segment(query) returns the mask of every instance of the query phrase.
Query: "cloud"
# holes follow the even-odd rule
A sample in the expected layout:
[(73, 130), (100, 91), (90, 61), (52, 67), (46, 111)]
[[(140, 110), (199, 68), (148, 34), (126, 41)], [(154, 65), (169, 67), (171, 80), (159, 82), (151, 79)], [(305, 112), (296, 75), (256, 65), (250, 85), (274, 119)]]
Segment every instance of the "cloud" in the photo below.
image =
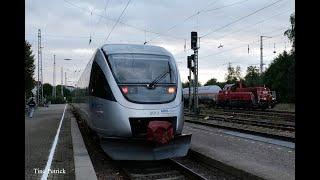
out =
[(94, 49), (84, 48), (80, 48), (78, 49), (72, 49), (72, 52), (81, 56), (82, 55), (92, 55), (95, 50)]
[[(76, 60), (72, 62), (58, 62), (70, 68), (84, 68), (96, 48), (106, 43), (126, 43), (143, 44), (147, 39), (148, 44), (162, 46), (171, 52), (177, 60), (182, 79), (186, 79), (188, 72), (186, 65), (186, 57), (192, 53), (189, 40), (191, 31), (196, 30), (200, 36), (225, 25), (262, 7), (273, 2), (262, 0), (258, 1), (250, 0), (228, 7), (206, 12), (202, 10), (198, 16), (189, 17), (201, 10), (219, 8), (241, 0), (201, 0), (197, 1), (189, 0), (166, 0), (162, 1), (154, 0), (132, 0), (123, 16), (108, 40), (106, 41), (107, 36), (121, 12), (128, 0), (110, 0), (105, 12), (106, 1), (68, 0), (47, 1), (37, 0), (26, 0), (26, 26), (25, 24), (26, 39), (31, 43), (33, 51), (37, 58), (37, 32), (40, 27), (42, 33), (43, 57), (43, 62), (48, 68), (52, 66), (53, 53), (59, 58), (72, 58)], [(201, 82), (214, 77), (223, 82), (226, 68), (224, 64), (231, 62), (239, 62), (233, 65), (240, 65), (244, 72), (248, 64), (259, 63), (260, 56), (259, 49), (259, 42), (250, 45), (250, 54), (247, 53), (247, 44), (258, 39), (260, 35), (275, 35), (284, 32), (285, 27), (290, 27), (289, 17), (291, 12), (294, 12), (295, 5), (293, 0), (284, 0), (277, 4), (227, 27), (214, 32), (200, 40), (199, 59), (199, 78)], [(273, 44), (276, 43), (277, 53), (284, 49), (284, 42), (288, 41), (283, 37), (278, 37), (265, 41), (265, 59), (267, 63), (277, 54), (273, 54)], [(52, 83), (52, 71), (47, 70), (44, 74), (44, 81)], [(216, 48), (221, 44), (225, 46), (221, 49)], [(158, 35), (152, 32), (164, 34), (169, 36)], [(93, 42), (89, 45), (90, 35)], [(187, 47), (184, 51), (185, 38)], [(146, 33), (140, 29), (147, 29)], [(75, 5), (70, 5), (66, 1), (70, 2)], [(223, 53), (215, 54), (228, 49)], [(235, 48), (242, 45), (242, 48)], [(255, 24), (262, 21), (266, 22)]]

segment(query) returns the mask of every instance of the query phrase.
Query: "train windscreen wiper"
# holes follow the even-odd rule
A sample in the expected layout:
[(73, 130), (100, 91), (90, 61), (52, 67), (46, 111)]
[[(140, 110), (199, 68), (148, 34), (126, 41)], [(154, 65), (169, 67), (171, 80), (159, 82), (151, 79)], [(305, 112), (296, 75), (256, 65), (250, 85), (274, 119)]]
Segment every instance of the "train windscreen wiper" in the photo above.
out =
[(168, 62), (169, 69), (168, 70), (161, 74), (157, 77), (149, 84), (146, 86), (149, 88), (154, 88), (154, 84), (155, 85), (158, 83), (160, 83), (158, 82), (167, 76), (167, 75), (171, 73), (171, 69), (169, 64)]

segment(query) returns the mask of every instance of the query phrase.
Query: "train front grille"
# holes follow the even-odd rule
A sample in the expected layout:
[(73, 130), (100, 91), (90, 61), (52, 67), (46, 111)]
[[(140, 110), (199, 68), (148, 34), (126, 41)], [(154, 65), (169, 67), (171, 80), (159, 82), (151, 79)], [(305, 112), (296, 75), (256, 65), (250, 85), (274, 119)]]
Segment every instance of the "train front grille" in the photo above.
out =
[(129, 118), (131, 128), (132, 136), (135, 137), (146, 137), (147, 132), (147, 128), (150, 121), (166, 121), (172, 123), (174, 132), (175, 135), (176, 129), (176, 125), (177, 117), (158, 117), (144, 118), (146, 117), (141, 118), (137, 117), (138, 118)]

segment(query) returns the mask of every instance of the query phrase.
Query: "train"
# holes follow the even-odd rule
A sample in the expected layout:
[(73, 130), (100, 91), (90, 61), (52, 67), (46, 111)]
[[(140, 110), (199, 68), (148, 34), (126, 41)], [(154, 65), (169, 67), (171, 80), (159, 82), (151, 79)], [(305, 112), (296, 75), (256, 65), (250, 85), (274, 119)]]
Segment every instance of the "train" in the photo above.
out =
[(273, 92), (267, 87), (262, 86), (252, 87), (246, 87), (241, 81), (233, 84), (226, 84), (223, 90), (219, 91), (218, 95), (217, 96), (217, 101), (216, 105), (219, 107), (240, 108), (257, 108), (264, 109), (271, 108), (275, 105), (276, 101), (275, 96), (273, 96)]
[(77, 113), (94, 133), (97, 134), (100, 140), (100, 145), (107, 155), (115, 160), (158, 160), (185, 156), (189, 150), (192, 134), (182, 134), (184, 123), (184, 114), (182, 85), (177, 66), (173, 55), (163, 47), (147, 45), (127, 44), (105, 44), (97, 48), (78, 81), (72, 95), (72, 105)]
[[(271, 91), (268, 87), (246, 87), (241, 81), (231, 84), (227, 84), (221, 89), (218, 85), (202, 86), (198, 87), (198, 93), (199, 103), (206, 104), (211, 107), (220, 108), (256, 108), (254, 109), (260, 108), (262, 109), (273, 108), (277, 102), (276, 99), (276, 95), (275, 91)], [(189, 102), (189, 88), (184, 88), (183, 91), (185, 102), (185, 107), (187, 107)], [(191, 89), (191, 94), (193, 93), (193, 89)]]
[[(222, 90), (219, 86), (215, 85), (210, 85), (206, 86), (202, 86), (198, 87), (198, 95), (199, 103), (208, 104), (212, 106), (216, 106), (215, 105), (217, 101), (217, 96), (219, 92), (220, 91)], [(188, 106), (189, 100), (189, 88), (184, 88), (183, 91), (185, 106)], [(192, 87), (190, 91), (191, 92), (191, 96), (192, 98), (193, 89)]]

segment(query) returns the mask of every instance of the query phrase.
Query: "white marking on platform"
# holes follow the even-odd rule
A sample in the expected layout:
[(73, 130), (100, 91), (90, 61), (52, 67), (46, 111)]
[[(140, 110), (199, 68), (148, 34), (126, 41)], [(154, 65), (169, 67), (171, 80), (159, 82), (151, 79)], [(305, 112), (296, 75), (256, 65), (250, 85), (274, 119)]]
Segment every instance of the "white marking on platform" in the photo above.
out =
[(62, 122), (64, 118), (65, 111), (67, 106), (67, 105), (66, 103), (64, 110), (57, 132), (52, 145), (48, 159), (44, 172), (41, 178), (41, 180), (47, 180), (48, 176), (49, 170), (51, 167), (52, 162), (55, 150), (58, 140), (61, 127)]

